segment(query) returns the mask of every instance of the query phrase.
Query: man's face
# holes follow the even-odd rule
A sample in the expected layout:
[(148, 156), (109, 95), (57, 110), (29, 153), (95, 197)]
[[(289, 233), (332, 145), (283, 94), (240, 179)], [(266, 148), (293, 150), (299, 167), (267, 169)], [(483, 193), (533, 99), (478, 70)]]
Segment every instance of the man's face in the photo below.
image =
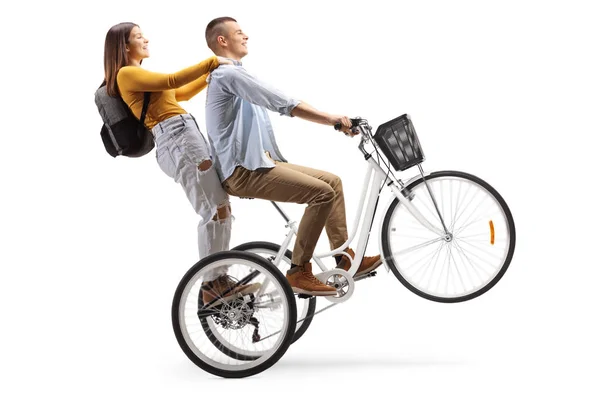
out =
[(242, 30), (238, 23), (231, 21), (227, 21), (225, 24), (226, 35), (225, 37), (228, 51), (240, 59), (248, 54), (247, 43), (248, 37)]

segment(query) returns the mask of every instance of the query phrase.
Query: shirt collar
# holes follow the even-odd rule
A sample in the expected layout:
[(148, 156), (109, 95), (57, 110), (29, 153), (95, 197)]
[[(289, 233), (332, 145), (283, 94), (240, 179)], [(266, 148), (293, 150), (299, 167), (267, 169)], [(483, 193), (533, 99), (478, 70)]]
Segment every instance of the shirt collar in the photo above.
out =
[(242, 66), (242, 62), (240, 61), (225, 57), (223, 58), (227, 58), (225, 59), (232, 61), (233, 65), (238, 66)]

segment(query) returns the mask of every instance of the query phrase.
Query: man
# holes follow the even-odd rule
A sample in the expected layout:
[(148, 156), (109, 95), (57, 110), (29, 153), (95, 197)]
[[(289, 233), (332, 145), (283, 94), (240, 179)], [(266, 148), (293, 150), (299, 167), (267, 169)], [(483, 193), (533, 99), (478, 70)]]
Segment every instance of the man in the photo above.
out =
[[(212, 71), (207, 92), (206, 115), (207, 132), (217, 158), (216, 166), (225, 191), (233, 196), (257, 198), (282, 202), (291, 202), (308, 205), (300, 222), (292, 258), (292, 268), (287, 272), (286, 276), (295, 293), (311, 295), (336, 295), (335, 289), (322, 283), (313, 276), (310, 260), (324, 226), (332, 249), (340, 247), (348, 240), (343, 190), (340, 178), (330, 173), (288, 163), (281, 154), (277, 146), (267, 110), (331, 126), (340, 122), (345, 133), (354, 136), (349, 117), (321, 112), (303, 102), (291, 98), (249, 74), (242, 66), (241, 59), (248, 54), (247, 44), (248, 36), (244, 34), (236, 20), (228, 16), (211, 20), (206, 29), (207, 44), (216, 55), (232, 60), (233, 65), (224, 65)], [(380, 256), (363, 258), (356, 276), (368, 273), (381, 264)], [(338, 268), (350, 269), (350, 260), (346, 257), (337, 256)], [(354, 258), (354, 252), (350, 249), (345, 250)]]

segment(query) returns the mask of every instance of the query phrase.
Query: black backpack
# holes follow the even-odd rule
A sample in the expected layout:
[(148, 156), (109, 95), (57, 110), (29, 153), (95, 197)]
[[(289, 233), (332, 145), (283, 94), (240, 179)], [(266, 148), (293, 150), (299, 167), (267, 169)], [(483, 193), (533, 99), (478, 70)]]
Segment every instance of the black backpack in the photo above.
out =
[(106, 151), (113, 157), (120, 155), (130, 157), (140, 157), (148, 153), (155, 147), (154, 140), (152, 133), (145, 127), (144, 122), (150, 98), (150, 92), (144, 92), (144, 100), (142, 112), (140, 120), (135, 117), (127, 105), (120, 96), (115, 97), (108, 95), (106, 88), (106, 81), (95, 91), (95, 102), (103, 122), (100, 134)]

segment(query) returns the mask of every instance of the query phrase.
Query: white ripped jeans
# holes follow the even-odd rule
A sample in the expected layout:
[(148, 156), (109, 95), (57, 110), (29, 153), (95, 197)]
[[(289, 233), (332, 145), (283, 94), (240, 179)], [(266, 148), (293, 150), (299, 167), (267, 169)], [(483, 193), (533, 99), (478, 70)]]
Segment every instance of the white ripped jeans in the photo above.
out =
[[(198, 225), (198, 247), (200, 259), (219, 251), (229, 250), (231, 231), (232, 217), (230, 216), (223, 220), (213, 220), (218, 208), (229, 204), (229, 198), (222, 186), (214, 166), (208, 143), (200, 131), (198, 125), (191, 114), (182, 114), (168, 119), (157, 124), (152, 130), (155, 138), (157, 162), (164, 173), (181, 185), (188, 199), (200, 217), (200, 221)], [(211, 160), (213, 164), (205, 172), (199, 169), (200, 164), (207, 160)], [(213, 270), (214, 274), (204, 277), (205, 280), (215, 279), (218, 275), (226, 271)]]

